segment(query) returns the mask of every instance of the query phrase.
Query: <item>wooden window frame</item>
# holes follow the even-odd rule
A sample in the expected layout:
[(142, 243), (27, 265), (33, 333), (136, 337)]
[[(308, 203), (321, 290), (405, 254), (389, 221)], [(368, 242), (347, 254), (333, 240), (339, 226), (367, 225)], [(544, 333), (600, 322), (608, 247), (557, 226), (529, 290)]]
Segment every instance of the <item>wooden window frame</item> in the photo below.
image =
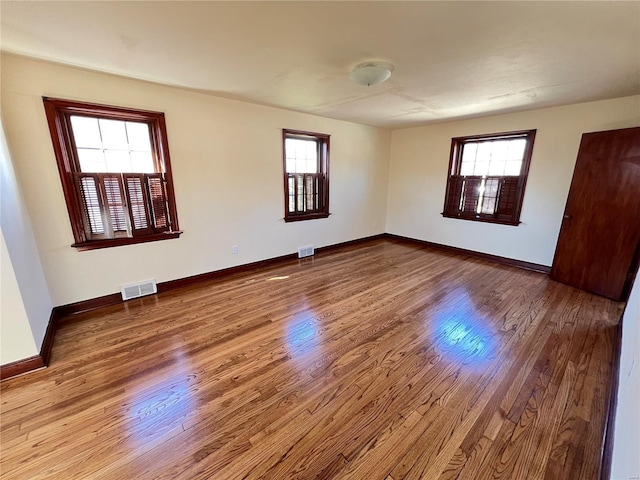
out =
[[(45, 97), (43, 97), (44, 106), (71, 225), (75, 241), (71, 246), (79, 250), (88, 250), (177, 238), (182, 233), (179, 228), (171, 168), (164, 113)], [(161, 231), (157, 228), (149, 228), (135, 233), (131, 236), (110, 238), (90, 238), (84, 206), (76, 179), (77, 175), (96, 176), (119, 176), (123, 179), (121, 185), (125, 185), (128, 173), (118, 173), (110, 174), (102, 173), (92, 174), (81, 172), (70, 119), (71, 115), (127, 121), (143, 122), (150, 126), (152, 152), (157, 173), (148, 175), (155, 177), (161, 174), (164, 184), (164, 193), (166, 202), (167, 226)], [(131, 215), (130, 205), (126, 206), (125, 213)], [(154, 201), (150, 197), (146, 199), (149, 203), (148, 207)]]
[[(329, 167), (330, 145), (330, 135), (306, 131), (287, 129), (282, 129), (284, 187), (284, 222), (291, 222), (324, 218), (329, 217)], [(286, 141), (289, 138), (296, 138), (316, 141), (318, 150), (318, 174), (291, 174), (287, 172)], [(317, 208), (308, 211), (300, 212), (289, 212), (289, 180), (291, 175), (302, 176), (304, 185), (306, 185), (308, 180), (316, 184), (314, 188), (317, 193)]]
[[(520, 216), (536, 133), (536, 129), (469, 136), (452, 138), (446, 191), (444, 200), (443, 217), (516, 226), (520, 224)], [(463, 148), (466, 143), (500, 140), (516, 139), (521, 138), (527, 139), (519, 176), (495, 175), (478, 176), (470, 175), (464, 176), (460, 175), (461, 169)], [(473, 182), (483, 178), (491, 180), (498, 180), (498, 187), (496, 201), (495, 212), (491, 214), (464, 211), (456, 207), (462, 202), (462, 198), (465, 194), (465, 181)]]

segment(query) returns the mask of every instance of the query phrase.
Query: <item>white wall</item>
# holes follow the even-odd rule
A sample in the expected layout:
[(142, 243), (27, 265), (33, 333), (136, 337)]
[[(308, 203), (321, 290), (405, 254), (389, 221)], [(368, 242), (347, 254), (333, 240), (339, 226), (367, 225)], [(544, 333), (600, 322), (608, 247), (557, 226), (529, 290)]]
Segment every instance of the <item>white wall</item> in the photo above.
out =
[[(35, 241), (30, 218), (25, 207), (24, 199), (16, 177), (6, 141), (2, 122), (0, 120), (0, 225), (3, 236), (3, 255), (2, 276), (3, 280), (2, 293), (2, 313), (0, 323), (2, 333), (0, 363), (2, 364), (35, 355), (33, 348), (41, 349), (52, 308), (52, 304)], [(12, 288), (15, 280), (16, 286), (19, 290)]]
[(39, 354), (36, 346), (24, 306), (13, 266), (5, 242), (4, 234), (0, 230), (0, 366)]
[[(640, 95), (624, 98), (473, 119), (408, 129), (392, 131), (387, 227), (386, 232), (549, 266), (552, 261), (582, 133), (636, 126), (640, 125)], [(442, 216), (451, 142), (453, 137), (537, 128), (534, 147), (519, 226), (508, 226), (446, 218)]]
[[(1, 92), (6, 134), (17, 173), (33, 223), (35, 236), (54, 305), (60, 305), (117, 292), (121, 284), (152, 278), (160, 282), (295, 252), (298, 246), (311, 244), (323, 246), (385, 232), (390, 131), (216, 97), (195, 92), (3, 54)], [(82, 252), (72, 249), (73, 238), (42, 102), (42, 95), (165, 112), (180, 227), (185, 233), (179, 239)], [(283, 222), (282, 127), (331, 134), (330, 171), (330, 218), (290, 223)], [(239, 245), (239, 255), (231, 255), (232, 244)]]
[(618, 399), (616, 416), (611, 480), (626, 480), (640, 477), (640, 456), (639, 452), (640, 440), (640, 300), (640, 274), (636, 279), (623, 316), (623, 330), (619, 380)]

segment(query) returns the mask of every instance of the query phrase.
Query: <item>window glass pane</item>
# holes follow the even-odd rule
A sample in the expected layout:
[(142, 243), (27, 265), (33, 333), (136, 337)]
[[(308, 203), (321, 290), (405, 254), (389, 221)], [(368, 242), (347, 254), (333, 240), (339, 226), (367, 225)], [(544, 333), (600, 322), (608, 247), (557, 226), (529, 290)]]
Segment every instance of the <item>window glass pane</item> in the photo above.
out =
[(296, 158), (298, 144), (300, 141), (296, 139), (288, 138), (285, 140), (285, 144), (286, 154), (287, 158)]
[(522, 161), (508, 161), (510, 162), (506, 162), (506, 167), (504, 175), (508, 175), (519, 176), (520, 174), (521, 169)]
[(460, 170), (460, 175), (477, 175), (481, 176), (488, 175), (494, 176), (509, 175), (519, 175), (526, 145), (526, 140), (521, 138), (513, 140), (499, 140), (465, 144), (463, 148)]
[(124, 150), (129, 148), (128, 145), (125, 127), (125, 122), (116, 120), (99, 119), (100, 130), (102, 135), (102, 142), (105, 149), (120, 149)]
[(287, 173), (317, 173), (317, 143), (313, 140), (307, 140), (288, 138), (285, 141), (285, 151)]
[(468, 143), (464, 145), (463, 150), (462, 161), (463, 163), (468, 162), (474, 162), (476, 157), (477, 150), (478, 144), (476, 143)]
[(487, 175), (488, 174), (489, 166), (489, 161), (484, 161), (486, 162), (476, 162), (475, 166), (474, 167), (474, 175), (481, 176)]
[(296, 157), (295, 153), (296, 147), (296, 140), (288, 138), (285, 141), (285, 147), (286, 169), (287, 173), (295, 173), (296, 169)]
[(488, 173), (488, 175), (503, 175), (505, 167), (505, 163), (504, 160), (495, 158), (496, 157), (492, 157), (489, 168)]
[(460, 175), (473, 175), (478, 144), (476, 143), (468, 143), (464, 144), (462, 154), (462, 161), (460, 171)]
[(503, 140), (491, 142), (492, 148), (491, 158), (489, 170), (489, 175), (500, 175), (503, 173), (505, 166), (505, 162), (507, 155), (508, 146), (508, 142)]
[(474, 163), (470, 162), (464, 162), (461, 164), (461, 168), (460, 175), (473, 175), (474, 169)]
[(502, 162), (506, 160), (509, 143), (509, 141), (501, 140), (491, 142), (492, 148), (492, 161)]
[(478, 143), (466, 143), (462, 148), (462, 162), (460, 166), (460, 175), (473, 175), (474, 173), (476, 159), (476, 155), (478, 151)]
[(112, 173), (130, 173), (133, 171), (132, 168), (130, 156), (128, 151), (124, 150), (108, 150), (104, 152), (107, 164), (107, 172)]
[(286, 138), (285, 141), (285, 148), (286, 156), (289, 157), (293, 158), (295, 155), (294, 148), (295, 150), (295, 140), (290, 138)]
[(476, 162), (484, 162), (488, 163), (491, 159), (492, 147), (492, 142), (484, 142), (480, 144), (479, 143), (476, 158)]
[(77, 148), (80, 166), (80, 171), (90, 173), (95, 173), (104, 172), (106, 169), (106, 165), (104, 155), (102, 150), (93, 149)]
[(306, 160), (303, 158), (297, 158), (296, 161), (296, 173), (306, 173)]
[(132, 150), (151, 152), (150, 133), (148, 124), (137, 122), (126, 122), (126, 128), (129, 148)]
[(129, 122), (76, 116), (72, 116), (71, 119), (82, 172), (90, 172), (127, 173), (131, 172), (144, 173), (156, 173), (155, 165), (150, 140), (150, 128), (147, 123), (137, 122)]
[(131, 158), (131, 163), (133, 173), (156, 173), (152, 155), (151, 152), (146, 152), (132, 151), (130, 154)]
[(307, 159), (306, 169), (305, 173), (318, 173), (317, 170), (317, 161), (314, 159), (309, 159), (308, 161)]
[(102, 144), (100, 136), (100, 132), (98, 126), (98, 120), (94, 118), (75, 116), (71, 116), (71, 121), (74, 139), (77, 148), (101, 148)]
[(295, 171), (295, 158), (291, 158), (287, 157), (286, 160), (286, 172), (289, 173), (294, 173)]
[(306, 149), (305, 155), (307, 159), (314, 160), (314, 162), (317, 158), (317, 143), (314, 141), (305, 141), (305, 145)]
[(524, 157), (524, 153), (526, 145), (526, 139), (517, 139), (509, 141), (508, 154), (508, 160), (520, 160)]

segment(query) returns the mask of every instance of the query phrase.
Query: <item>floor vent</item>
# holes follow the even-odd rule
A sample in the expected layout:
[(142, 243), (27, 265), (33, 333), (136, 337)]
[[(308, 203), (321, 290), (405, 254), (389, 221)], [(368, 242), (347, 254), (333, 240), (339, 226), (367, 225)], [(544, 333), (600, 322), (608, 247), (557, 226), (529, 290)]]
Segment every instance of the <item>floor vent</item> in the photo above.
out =
[(302, 258), (315, 255), (314, 254), (314, 247), (312, 244), (311, 246), (299, 247), (298, 250), (298, 258)]
[(154, 279), (138, 283), (125, 285), (124, 284), (121, 288), (122, 297), (124, 301), (131, 299), (153, 294), (157, 293), (157, 284)]

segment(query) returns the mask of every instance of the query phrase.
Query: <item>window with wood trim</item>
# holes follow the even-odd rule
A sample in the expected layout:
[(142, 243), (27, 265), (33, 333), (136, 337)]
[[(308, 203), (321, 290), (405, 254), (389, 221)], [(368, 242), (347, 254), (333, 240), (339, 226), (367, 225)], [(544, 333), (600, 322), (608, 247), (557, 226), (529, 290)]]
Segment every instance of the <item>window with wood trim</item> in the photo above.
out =
[(173, 188), (164, 114), (159, 112), (152, 112), (48, 98), (44, 97), (44, 104), (75, 241), (73, 246), (83, 250), (174, 238), (180, 236)]
[(329, 135), (300, 131), (283, 129), (284, 185), (285, 209), (285, 222), (324, 218), (329, 217)]
[(536, 130), (523, 131), (466, 137), (452, 138), (451, 153), (443, 216), (451, 218), (515, 225), (520, 224), (520, 215)]

